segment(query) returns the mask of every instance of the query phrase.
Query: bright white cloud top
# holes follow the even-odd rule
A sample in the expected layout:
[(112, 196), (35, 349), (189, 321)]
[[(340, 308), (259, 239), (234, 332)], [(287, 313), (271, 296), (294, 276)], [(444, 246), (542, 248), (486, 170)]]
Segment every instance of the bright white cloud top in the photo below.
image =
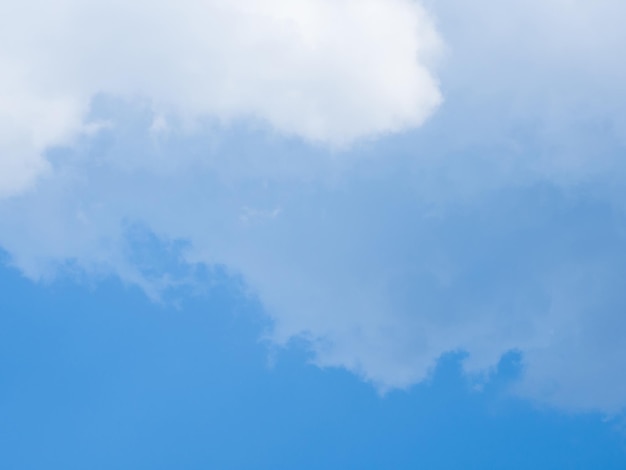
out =
[(146, 98), (158, 109), (185, 119), (211, 118), (223, 122), (244, 118), (263, 121), (278, 132), (333, 146), (342, 146), (364, 137), (389, 133), (420, 125), (442, 100), (435, 80), (428, 67), (439, 54), (440, 42), (429, 15), (415, 2), (408, 0), (196, 0), (143, 2), (60, 0), (28, 0), (21, 2), (8, 2), (0, 19), (0, 81), (0, 193), (8, 194), (23, 188), (47, 167), (42, 152), (50, 146), (67, 143), (86, 129), (82, 126), (91, 99), (98, 94)]
[[(184, 248), (171, 250), (177, 264), (221, 265), (242, 278), (274, 322), (268, 336), (276, 345), (305, 337), (318, 365), (346, 367), (383, 389), (407, 387), (426, 378), (442, 354), (457, 350), (469, 353), (464, 365), (470, 374), (486, 375), (512, 349), (522, 353), (524, 370), (517, 392), (558, 407), (613, 412), (626, 406), (625, 294), (626, 262), (624, 219), (626, 65), (617, 59), (626, 45), (626, 33), (616, 19), (626, 15), (626, 4), (616, 0), (480, 2), (428, 2), (429, 12), (410, 0), (192, 1), (174, 2), (31, 2), (13, 3), (0, 23), (0, 189), (0, 244), (24, 273), (35, 278), (52, 275), (68, 264), (90, 274), (112, 273), (156, 296), (172, 285), (198, 281), (187, 271), (179, 272), (145, 246), (140, 226), (166, 241), (184, 240)], [(447, 45), (446, 59), (439, 70), (442, 94), (432, 69), (443, 49), (440, 34)]]

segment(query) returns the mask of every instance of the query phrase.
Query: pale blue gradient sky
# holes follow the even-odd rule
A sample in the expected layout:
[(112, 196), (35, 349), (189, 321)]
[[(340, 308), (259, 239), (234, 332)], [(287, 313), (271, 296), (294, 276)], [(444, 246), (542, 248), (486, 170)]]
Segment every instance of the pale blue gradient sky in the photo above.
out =
[[(11, 468), (41, 468), (47, 457), (60, 468), (84, 468), (85, 462), (100, 459), (103, 468), (216, 467), (258, 467), (413, 468), (623, 468), (626, 460), (621, 424), (626, 403), (626, 207), (626, 151), (625, 66), (620, 59), (626, 40), (620, 21), (626, 10), (620, 1), (513, 1), (504, 6), (480, 0), (462, 7), (453, 2), (358, 0), (240, 1), (220, 6), (216, 0), (140, 3), (27, 0), (1, 19), (0, 55), (0, 171), (0, 248), (5, 253), (2, 269), (2, 361), (6, 385), (1, 403)], [(80, 452), (69, 450), (74, 439), (81, 441)], [(44, 451), (26, 453), (30, 441)]]

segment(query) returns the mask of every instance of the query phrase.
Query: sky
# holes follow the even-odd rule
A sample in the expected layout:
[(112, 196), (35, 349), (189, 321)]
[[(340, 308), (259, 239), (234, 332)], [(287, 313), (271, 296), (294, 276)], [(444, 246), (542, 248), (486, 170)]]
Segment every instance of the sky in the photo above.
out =
[(0, 31), (0, 467), (10, 469), (137, 468), (525, 468), (626, 469), (626, 285), (626, 87), (624, 3), (619, 0), (512, 0), (506, 4), (421, 0), (190, 0), (122, 1), (28, 0), (4, 3)]

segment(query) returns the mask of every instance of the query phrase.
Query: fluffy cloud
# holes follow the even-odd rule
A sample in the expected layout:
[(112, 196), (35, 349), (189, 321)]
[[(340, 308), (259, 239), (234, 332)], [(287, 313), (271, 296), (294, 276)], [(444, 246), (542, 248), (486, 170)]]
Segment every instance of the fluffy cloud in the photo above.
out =
[(442, 100), (435, 80), (429, 69), (439, 53), (440, 41), (428, 15), (417, 3), (406, 0), (295, 0), (240, 0), (236, 1), (198, 0), (144, 2), (55, 0), (51, 1), (29, 0), (5, 6), (0, 23), (0, 170), (0, 194), (14, 193), (27, 185), (48, 167), (42, 153), (50, 146), (70, 143), (85, 131), (81, 125), (93, 97), (100, 94), (147, 99), (163, 113), (192, 123), (200, 118), (228, 122), (237, 119), (256, 120), (278, 132), (333, 146), (344, 146), (359, 138), (389, 133), (420, 125)]
[[(356, 138), (418, 125), (438, 101), (438, 94), (426, 69), (439, 44), (427, 15), (413, 3), (401, 2), (345, 2), (240, 3), (238, 8), (216, 2), (183, 3), (190, 8), (168, 10), (160, 3), (145, 17), (132, 7), (111, 4), (84, 10), (70, 2), (48, 12), (51, 18), (90, 26), (91, 35), (58, 37), (50, 44), (75, 54), (41, 54), (41, 63), (63, 61), (62, 74), (33, 88), (28, 80), (13, 80), (15, 89), (35, 90), (32, 109), (57, 102), (64, 124), (28, 148), (34, 174), (46, 170), (34, 189), (0, 202), (0, 245), (9, 252), (13, 263), (34, 278), (52, 274), (68, 262), (89, 273), (113, 273), (157, 296), (169, 286), (194, 280), (161, 265), (159, 253), (139, 258), (128, 226), (142, 225), (165, 241), (185, 240), (184, 248), (175, 253), (182, 264), (222, 265), (243, 278), (274, 323), (267, 337), (277, 344), (304, 337), (318, 365), (346, 367), (382, 389), (407, 387), (426, 378), (442, 353), (465, 350), (467, 374), (486, 377), (507, 351), (520, 350), (525, 368), (515, 392), (559, 407), (614, 412), (626, 406), (624, 320), (626, 261), (624, 255), (624, 144), (623, 75), (626, 67), (614, 59), (626, 42), (623, 31), (613, 20), (625, 9), (617, 0), (514, 2), (501, 7), (480, 1), (466, 7), (446, 1), (431, 4), (450, 50), (441, 74), (446, 101), (432, 120), (418, 131), (349, 148), (340, 146)], [(283, 133), (330, 144), (334, 150), (272, 135), (266, 128), (235, 124), (226, 129), (195, 119), (205, 115), (227, 121), (240, 117), (257, 118)], [(71, 140), (74, 146), (49, 150), (47, 160), (37, 160), (41, 149)], [(35, 117), (46, 122), (46, 114), (24, 113), (24, 130)], [(104, 41), (116, 24), (116, 49)], [(110, 17), (121, 10), (123, 22)]]

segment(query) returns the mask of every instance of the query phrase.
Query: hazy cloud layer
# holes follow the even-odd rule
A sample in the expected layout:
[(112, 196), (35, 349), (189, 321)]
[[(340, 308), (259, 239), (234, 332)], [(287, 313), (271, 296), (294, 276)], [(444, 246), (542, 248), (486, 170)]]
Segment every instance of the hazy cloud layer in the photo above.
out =
[[(624, 180), (625, 119), (623, 81), (626, 68), (618, 59), (626, 39), (615, 19), (626, 11), (619, 1), (594, 1), (513, 2), (501, 7), (482, 2), (464, 6), (448, 1), (428, 3), (448, 46), (440, 81), (446, 100), (433, 118), (417, 131), (342, 148), (349, 140), (418, 125), (439, 100), (436, 86), (413, 52), (422, 50), (427, 64), (438, 49), (431, 22), (412, 2), (368, 2), (376, 15), (362, 17), (362, 2), (296, 2), (303, 10), (291, 11), (278, 2), (242, 3), (242, 10), (206, 2), (226, 15), (218, 18), (229, 27), (206, 60), (233, 66), (229, 74), (184, 83), (179, 58), (190, 42), (158, 43), (153, 51), (164, 52), (146, 62), (157, 76), (136, 72), (132, 46), (93, 64), (84, 83), (99, 85), (83, 90), (73, 74), (58, 79), (78, 101), (59, 101), (69, 122), (27, 148), (15, 142), (8, 155), (42, 175), (37, 185), (0, 203), (0, 243), (20, 268), (31, 277), (54, 276), (60, 264), (70, 263), (90, 273), (114, 273), (155, 295), (177, 283), (194, 281), (162, 264), (158, 253), (138, 258), (131, 227), (143, 226), (165, 241), (185, 240), (175, 252), (181, 263), (221, 264), (242, 277), (274, 322), (269, 337), (278, 345), (298, 336), (307, 340), (318, 365), (346, 367), (383, 389), (409, 386), (425, 378), (444, 352), (467, 351), (466, 371), (483, 380), (508, 350), (521, 351), (525, 370), (515, 392), (562, 408), (618, 411), (626, 405), (626, 351), (621, 340), (626, 332)], [(324, 14), (337, 21), (322, 21), (325, 40), (341, 34), (343, 46), (294, 67), (293, 45), (271, 26), (281, 12), (294, 16), (287, 23), (307, 39), (308, 21)], [(231, 27), (244, 11), (271, 17), (261, 31), (242, 34), (238, 45)], [(225, 121), (238, 116), (260, 118), (274, 129), (303, 139), (283, 138), (248, 120), (225, 126), (189, 118), (206, 114)], [(282, 73), (260, 82), (255, 79), (256, 56)], [(31, 104), (34, 110), (58, 96), (42, 85), (43, 93)], [(51, 149), (42, 160), (39, 150), (72, 139), (72, 147)], [(144, 44), (157, 43), (152, 22), (146, 26)], [(302, 100), (282, 99), (291, 86)], [(152, 19), (171, 19), (156, 6)], [(308, 144), (310, 140), (327, 142), (333, 149)], [(26, 148), (30, 159), (14, 157)], [(90, 101), (95, 90), (108, 92)], [(221, 87), (233, 83), (232, 96)], [(371, 49), (354, 46), (362, 39)], [(24, 117), (27, 130), (33, 117)]]

